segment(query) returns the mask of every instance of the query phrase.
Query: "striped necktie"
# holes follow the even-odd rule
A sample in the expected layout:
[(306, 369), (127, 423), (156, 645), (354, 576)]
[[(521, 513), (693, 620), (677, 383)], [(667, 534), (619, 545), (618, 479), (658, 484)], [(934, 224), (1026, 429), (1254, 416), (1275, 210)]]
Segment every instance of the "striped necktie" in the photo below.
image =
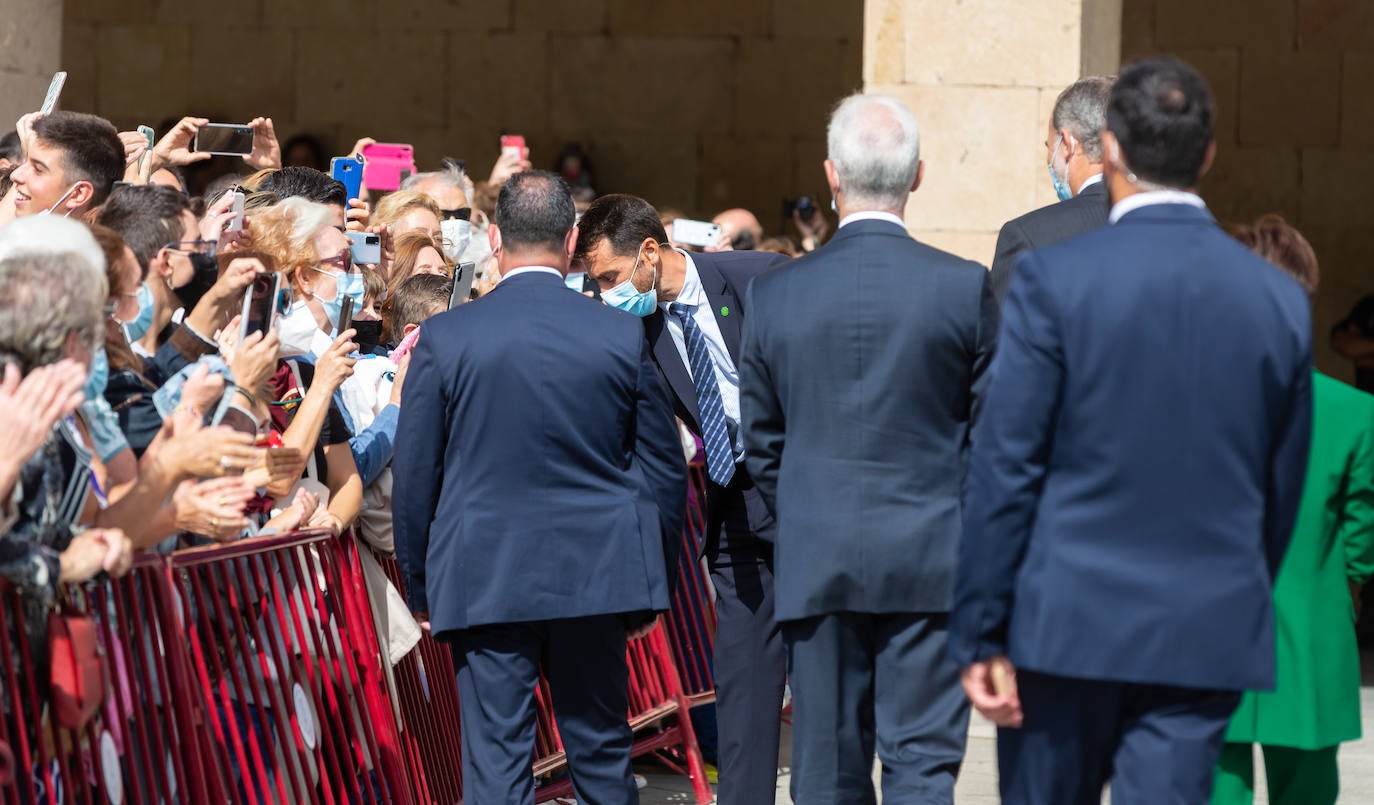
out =
[(668, 309), (682, 324), (687, 355), (696, 391), (701, 423), (702, 440), (705, 448), (708, 476), (720, 486), (727, 486), (735, 473), (735, 457), (720, 389), (706, 337), (692, 315), (696, 307), (673, 302)]

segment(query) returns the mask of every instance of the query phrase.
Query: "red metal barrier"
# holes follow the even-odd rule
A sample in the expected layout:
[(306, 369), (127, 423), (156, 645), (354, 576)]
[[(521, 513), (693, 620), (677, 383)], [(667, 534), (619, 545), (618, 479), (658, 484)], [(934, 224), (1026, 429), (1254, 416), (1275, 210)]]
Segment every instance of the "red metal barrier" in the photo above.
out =
[(707, 536), (705, 508), (706, 486), (704, 465), (695, 463), (689, 466), (689, 498), (681, 552), (678, 558), (678, 583), (673, 597), (672, 608), (664, 620), (668, 640), (677, 662), (679, 675), (686, 696), (693, 707), (715, 701), (713, 657), (716, 622), (712, 584), (702, 556)]

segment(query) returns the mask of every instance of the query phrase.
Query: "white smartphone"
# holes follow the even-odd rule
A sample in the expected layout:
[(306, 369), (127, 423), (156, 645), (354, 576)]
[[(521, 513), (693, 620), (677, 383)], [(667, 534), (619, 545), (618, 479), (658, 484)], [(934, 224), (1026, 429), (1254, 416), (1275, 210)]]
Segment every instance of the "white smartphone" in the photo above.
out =
[(235, 190), (231, 192), (233, 197), (232, 208), (234, 215), (226, 227), (226, 231), (231, 232), (243, 231), (245, 225), (244, 216), (244, 211), (246, 196), (242, 191)]
[(64, 85), (67, 74), (65, 71), (58, 71), (54, 76), (49, 86), (40, 110), (44, 116), (51, 113), (55, 107)]
[(673, 242), (699, 247), (713, 247), (718, 244), (721, 232), (720, 225), (710, 222), (679, 218), (672, 222), (672, 238)]
[(369, 233), (352, 231), (345, 233), (351, 242), (351, 257), (354, 265), (377, 265), (381, 263), (382, 256), (380, 235)]

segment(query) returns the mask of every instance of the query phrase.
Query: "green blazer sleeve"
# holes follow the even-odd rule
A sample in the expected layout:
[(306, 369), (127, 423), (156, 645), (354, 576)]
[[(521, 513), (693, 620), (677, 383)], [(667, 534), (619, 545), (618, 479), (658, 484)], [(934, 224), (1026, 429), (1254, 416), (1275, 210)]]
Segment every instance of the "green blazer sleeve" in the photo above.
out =
[(1351, 581), (1362, 584), (1374, 574), (1374, 406), (1370, 406), (1359, 445), (1352, 457), (1346, 477), (1346, 492), (1338, 526), (1338, 538), (1345, 552), (1347, 577)]

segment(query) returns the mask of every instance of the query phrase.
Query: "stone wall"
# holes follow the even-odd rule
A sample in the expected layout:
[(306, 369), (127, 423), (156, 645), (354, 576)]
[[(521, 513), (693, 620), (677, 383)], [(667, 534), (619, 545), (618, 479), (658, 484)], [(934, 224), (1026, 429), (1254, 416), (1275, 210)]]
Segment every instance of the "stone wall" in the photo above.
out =
[(9, 130), (21, 114), (40, 108), (53, 73), (60, 69), (60, 50), (63, 7), (61, 0), (0, 0), (0, 122), (0, 129)]
[(123, 128), (193, 112), (223, 122), (272, 115), (282, 137), (304, 131), (322, 134), (337, 153), (361, 136), (414, 143), (421, 168), (435, 167), (441, 155), (463, 156), (482, 175), (497, 155), (500, 133), (524, 134), (537, 167), (550, 167), (564, 141), (579, 140), (588, 148), (600, 191), (627, 191), (702, 216), (732, 205), (752, 207), (772, 226), (779, 224), (782, 196), (806, 193), (826, 197), (822, 170), (824, 127), (829, 107), (860, 84), (863, 0), (318, 0), (238, 0), (228, 3), (189, 3), (184, 0), (68, 0), (62, 37), (65, 68), (71, 73), (64, 106), (104, 114)]
[(1344, 380), (1353, 376), (1349, 364), (1328, 350), (1327, 334), (1361, 295), (1374, 292), (1374, 228), (1368, 220), (1374, 211), (1374, 107), (1369, 94), (1374, 82), (1374, 1), (1360, 0), (1123, 0), (1122, 52), (1125, 58), (1169, 52), (1189, 60), (1209, 78), (1219, 109), (1217, 161), (1202, 190), (1210, 206), (1221, 221), (1247, 221), (1267, 212), (1280, 212), (1312, 241), (1321, 263), (1322, 283), (1314, 310), (1318, 367)]

